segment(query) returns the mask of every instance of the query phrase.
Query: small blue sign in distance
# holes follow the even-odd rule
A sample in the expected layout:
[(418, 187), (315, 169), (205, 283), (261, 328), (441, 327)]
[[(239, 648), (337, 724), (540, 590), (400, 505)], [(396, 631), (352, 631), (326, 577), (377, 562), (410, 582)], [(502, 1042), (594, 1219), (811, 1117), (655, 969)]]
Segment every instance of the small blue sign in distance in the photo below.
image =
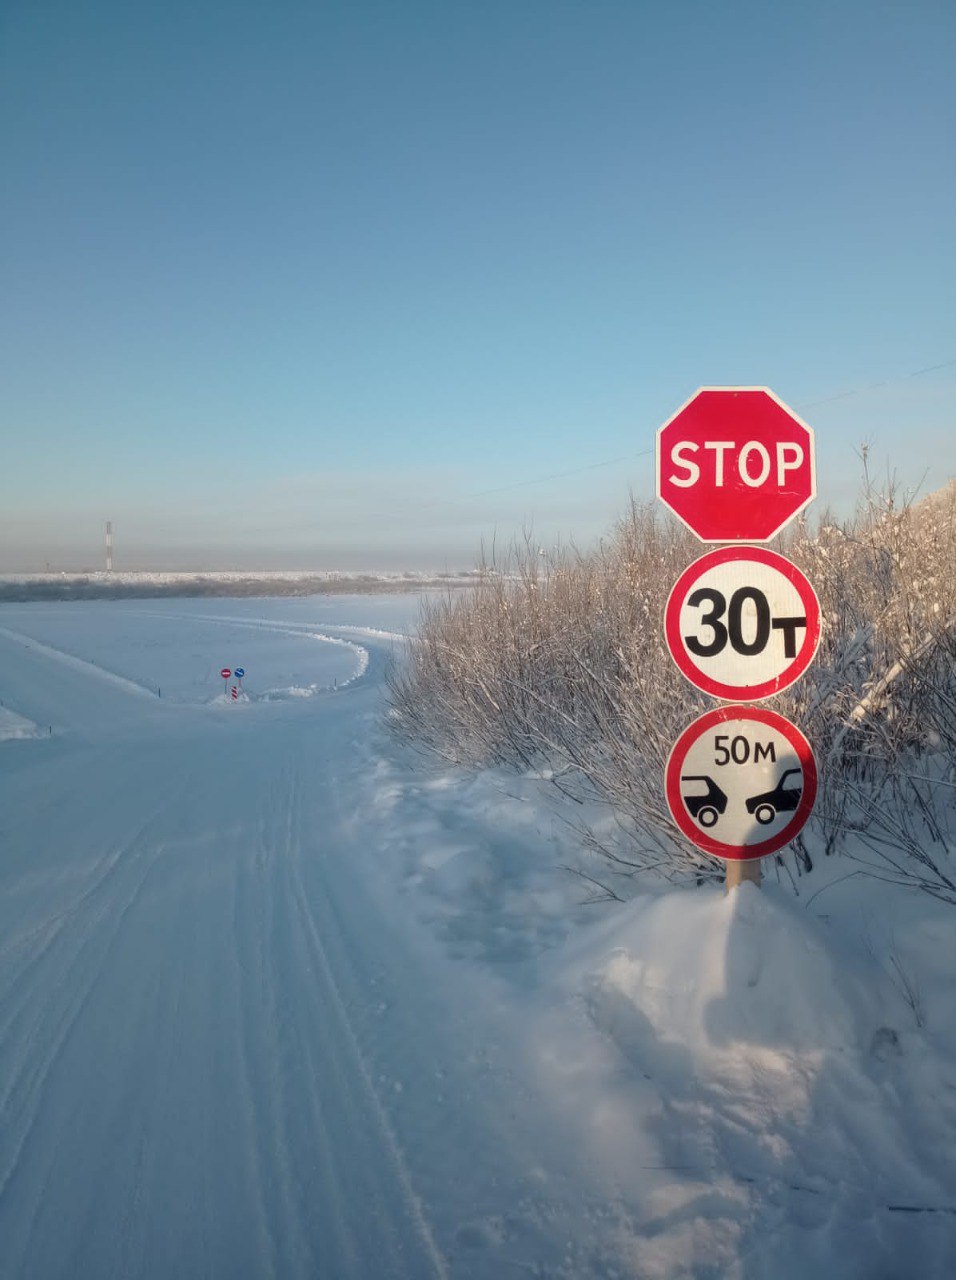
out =
[(235, 668), (234, 673), (235, 677), (241, 679), (245, 674), (243, 668)]

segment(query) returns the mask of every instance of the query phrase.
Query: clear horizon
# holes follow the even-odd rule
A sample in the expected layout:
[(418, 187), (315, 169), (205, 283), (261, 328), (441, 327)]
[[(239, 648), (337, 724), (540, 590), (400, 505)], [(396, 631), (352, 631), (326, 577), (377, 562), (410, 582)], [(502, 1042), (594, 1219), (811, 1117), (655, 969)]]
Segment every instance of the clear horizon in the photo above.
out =
[[(115, 573), (225, 573), (229, 572), (268, 573), (384, 572), (456, 573), (472, 570), (482, 553), (497, 544), (499, 551), (529, 533), (534, 541), (552, 546), (574, 541), (559, 535), (550, 539), (536, 536), (535, 526), (528, 525), (505, 531), (493, 529), (491, 535), (479, 534), (470, 557), (440, 557), (432, 547), (424, 546), (419, 553), (406, 548), (391, 556), (386, 550), (375, 559), (353, 548), (334, 548), (323, 554), (322, 550), (272, 554), (260, 547), (244, 554), (233, 548), (206, 548), (183, 545), (165, 550), (124, 540), (124, 530), (113, 521), (113, 566)], [(99, 573), (105, 570), (105, 520), (99, 527), (97, 545), (93, 528), (83, 526), (84, 541), (66, 551), (51, 544), (46, 555), (41, 545), (29, 561), (17, 566), (0, 564), (0, 575), (27, 575), (49, 573)], [(843, 513), (817, 499), (806, 512), (813, 527), (828, 509), (839, 515)], [(915, 497), (916, 502), (945, 488), (945, 483), (932, 491), (924, 485)], [(594, 540), (612, 530), (614, 519), (597, 533)], [(673, 519), (662, 507), (662, 518)], [(575, 546), (585, 549), (586, 544), (575, 540)], [(623, 503), (617, 515), (625, 514)], [(882, 479), (876, 476), (877, 489)]]

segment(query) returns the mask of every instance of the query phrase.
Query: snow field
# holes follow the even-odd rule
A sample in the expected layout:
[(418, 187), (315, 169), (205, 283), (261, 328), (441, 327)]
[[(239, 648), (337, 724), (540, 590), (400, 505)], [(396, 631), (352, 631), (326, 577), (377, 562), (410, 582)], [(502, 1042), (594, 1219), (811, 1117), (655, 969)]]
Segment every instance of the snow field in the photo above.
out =
[[(532, 779), (442, 774), (425, 786), (411, 773), (389, 801), (398, 810), (413, 796), (437, 819), (443, 838), (419, 821), (405, 851), (410, 883), (423, 898), (422, 915), (458, 955), (480, 958), (508, 982), (511, 1008), (521, 1010), (522, 1078), (531, 1080), (536, 1109), (551, 1116), (567, 1149), (575, 1150), (586, 1186), (603, 1188), (607, 1218), (596, 1236), (610, 1253), (592, 1273), (650, 1277), (840, 1277), (903, 1276), (949, 1276), (956, 1260), (956, 1036), (949, 974), (956, 955), (956, 938), (948, 909), (921, 895), (904, 896), (873, 880), (840, 881), (846, 869), (825, 867), (801, 900), (771, 881), (760, 892), (748, 884), (728, 898), (716, 890), (649, 892), (624, 905), (582, 906), (571, 881), (548, 881), (547, 870), (571, 861), (562, 823), (548, 820), (548, 804)], [(806, 910), (805, 899), (819, 889), (824, 915)], [(523, 902), (523, 946), (511, 936)], [(901, 974), (919, 990), (918, 1008)]]
[[(648, 892), (625, 905), (581, 906), (582, 884), (558, 868), (588, 864), (540, 778), (439, 769), (388, 739), (382, 675), (414, 623), (418, 603), (405, 597), (148, 602), (0, 607), (0, 707), (40, 733), (0, 745), (0, 1276), (453, 1278), (496, 1280), (503, 1276), (681, 1278), (948, 1277), (956, 1270), (956, 1032), (950, 981), (956, 955), (951, 909), (821, 863), (797, 900), (781, 888)], [(256, 700), (241, 708), (219, 707), (218, 666), (241, 661)], [(144, 696), (155, 671), (171, 672), (199, 653), (217, 674)]]
[(242, 667), (246, 673), (241, 685), (248, 701), (314, 696), (316, 692), (348, 683), (363, 674), (368, 659), (365, 649), (353, 639), (331, 636), (296, 625), (286, 626), (218, 616), (201, 609), (178, 615), (130, 604), (92, 602), (83, 604), (5, 606), (4, 614), (12, 623), (5, 628), (6, 637), (56, 657), (63, 663), (86, 663), (101, 673), (101, 678), (128, 682), (145, 692), (176, 702), (212, 702), (230, 697), (218, 672), (224, 667)]
[(0, 704), (0, 741), (31, 738), (39, 736), (39, 729), (33, 722)]

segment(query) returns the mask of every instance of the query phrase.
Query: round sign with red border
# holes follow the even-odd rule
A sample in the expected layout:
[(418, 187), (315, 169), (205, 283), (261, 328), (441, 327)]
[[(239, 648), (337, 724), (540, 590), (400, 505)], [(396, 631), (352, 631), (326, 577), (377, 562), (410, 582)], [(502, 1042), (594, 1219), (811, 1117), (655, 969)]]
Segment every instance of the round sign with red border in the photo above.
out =
[(225, 680), (229, 679), (232, 673), (231, 669), (227, 668), (222, 668), (220, 672), (220, 676)]
[(684, 730), (673, 747), (665, 768), (665, 788), (669, 810), (682, 833), (697, 847), (724, 860), (739, 861), (759, 858), (783, 848), (799, 833), (812, 811), (817, 789), (817, 768), (811, 747), (800, 730), (781, 715), (761, 707), (722, 707), (704, 714)]
[(725, 547), (705, 554), (684, 570), (671, 592), (665, 610), (665, 632), (668, 648), (682, 674), (697, 688), (717, 698), (732, 701), (759, 701), (785, 690), (804, 673), (816, 653), (821, 633), (820, 608), (817, 596), (804, 574), (785, 557), (762, 547)]

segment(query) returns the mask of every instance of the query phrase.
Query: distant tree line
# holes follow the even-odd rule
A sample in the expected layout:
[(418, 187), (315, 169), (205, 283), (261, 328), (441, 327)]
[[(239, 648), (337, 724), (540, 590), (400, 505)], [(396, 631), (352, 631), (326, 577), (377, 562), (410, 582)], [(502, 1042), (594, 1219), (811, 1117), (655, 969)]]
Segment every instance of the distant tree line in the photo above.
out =
[(408, 593), (438, 588), (467, 586), (474, 578), (468, 573), (427, 576), (378, 577), (372, 574), (357, 574), (353, 576), (320, 576), (295, 578), (199, 576), (165, 581), (145, 578), (141, 581), (118, 580), (112, 581), (100, 575), (12, 580), (0, 580), (0, 603), (56, 602), (86, 600), (154, 598), (213, 597), (300, 597), (316, 595)]

